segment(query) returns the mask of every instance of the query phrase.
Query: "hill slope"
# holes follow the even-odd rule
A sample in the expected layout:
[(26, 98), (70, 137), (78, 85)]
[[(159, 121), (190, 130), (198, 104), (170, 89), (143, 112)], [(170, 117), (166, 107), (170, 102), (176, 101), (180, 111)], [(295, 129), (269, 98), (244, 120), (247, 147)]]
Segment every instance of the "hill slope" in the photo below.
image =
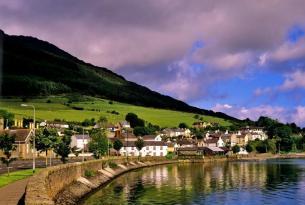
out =
[[(90, 97), (88, 97), (84, 100), (67, 104), (69, 98), (56, 96), (57, 97), (51, 97), (36, 99), (30, 99), (27, 103), (35, 105), (36, 111), (36, 116), (38, 121), (59, 119), (61, 120), (81, 122), (85, 119), (95, 118), (96, 121), (102, 116), (106, 117), (109, 122), (116, 123), (125, 119), (126, 114), (129, 112), (133, 112), (146, 121), (161, 127), (177, 127), (179, 123), (184, 122), (191, 126), (194, 122), (199, 120), (194, 118), (194, 114), (192, 113), (144, 107), (121, 103), (114, 101), (110, 104), (108, 100)], [(33, 110), (30, 108), (21, 107), (20, 104), (23, 103), (21, 99), (15, 99), (0, 99), (0, 109), (4, 109), (15, 114), (16, 118), (32, 118), (33, 114)], [(220, 118), (202, 115), (199, 116), (205, 121), (217, 123), (223, 126), (230, 126), (232, 122)], [(76, 107), (81, 109), (73, 109)], [(113, 110), (117, 113), (112, 113)]]
[(110, 99), (135, 105), (174, 110), (196, 113), (213, 116), (236, 121), (237, 119), (222, 113), (214, 113), (213, 111), (205, 110), (190, 106), (183, 102), (150, 90), (148, 88), (126, 80), (122, 77), (105, 68), (92, 65), (84, 62), (51, 44), (47, 42), (31, 37), (7, 35), (0, 30), (0, 37), (3, 41), (3, 73), (2, 96), (24, 96), (29, 97), (55, 95), (67, 93), (75, 93)]

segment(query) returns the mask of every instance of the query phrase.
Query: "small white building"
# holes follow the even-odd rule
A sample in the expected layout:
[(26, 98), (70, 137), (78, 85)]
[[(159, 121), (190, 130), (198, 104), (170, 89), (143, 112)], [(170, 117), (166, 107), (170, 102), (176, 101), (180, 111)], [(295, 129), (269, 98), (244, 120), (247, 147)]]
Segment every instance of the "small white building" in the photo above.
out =
[(121, 121), (120, 123), (119, 121), (120, 127), (124, 129), (125, 128), (130, 128), (130, 123), (127, 121)]
[(250, 134), (249, 140), (252, 141), (257, 139), (261, 140), (265, 140), (269, 138), (268, 137), (263, 127), (248, 127), (250, 126), (243, 128), (242, 132), (243, 131), (249, 134)]
[(167, 154), (167, 149), (168, 147), (166, 143), (161, 141), (144, 141), (144, 146), (140, 151), (136, 148), (135, 143), (134, 141), (125, 142), (127, 141), (123, 142), (124, 146), (120, 149), (120, 155), (125, 156), (128, 154), (128, 156), (139, 156), (139, 155), (143, 157), (148, 156), (166, 156)]
[(225, 147), (225, 143), (222, 139), (221, 137), (213, 137), (215, 138), (210, 138), (205, 140), (205, 142), (204, 142), (207, 147)]
[(74, 147), (81, 150), (84, 149), (86, 150), (88, 146), (88, 144), (90, 141), (90, 136), (87, 134), (83, 135), (73, 135), (71, 138), (71, 145), (72, 149)]

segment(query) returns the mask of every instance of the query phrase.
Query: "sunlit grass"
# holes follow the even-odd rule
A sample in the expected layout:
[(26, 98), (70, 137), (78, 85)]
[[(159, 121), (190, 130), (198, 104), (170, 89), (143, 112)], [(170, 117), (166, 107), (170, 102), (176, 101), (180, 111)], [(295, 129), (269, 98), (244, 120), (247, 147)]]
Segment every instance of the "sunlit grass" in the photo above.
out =
[[(116, 102), (110, 105), (108, 100), (93, 98), (89, 101), (73, 103), (69, 106), (63, 104), (69, 100), (62, 97), (50, 97), (48, 98), (29, 100), (27, 103), (36, 105), (36, 118), (42, 120), (47, 120), (62, 119), (68, 121), (82, 121), (87, 118), (88, 119), (94, 118), (97, 119), (101, 116), (107, 117), (108, 121), (115, 123), (125, 119), (126, 113), (132, 112), (136, 114), (141, 118), (148, 122), (158, 125), (161, 127), (177, 127), (179, 123), (184, 122), (191, 126), (193, 122), (198, 121), (193, 117), (196, 114), (162, 109), (158, 109), (138, 106)], [(19, 116), (33, 117), (33, 112), (31, 108), (23, 107), (19, 105), (23, 102), (19, 99), (0, 99), (0, 109), (5, 109)], [(230, 122), (220, 118), (202, 115), (203, 120), (210, 122), (214, 122), (224, 126), (230, 126)], [(72, 109), (72, 106), (82, 107), (85, 110), (76, 110)], [(111, 114), (111, 111), (119, 112), (119, 115)], [(49, 98), (51, 103), (46, 103)]]
[[(33, 175), (33, 173), (32, 169), (27, 169), (25, 170), (10, 172), (10, 174), (8, 177), (7, 173), (1, 174), (0, 177), (0, 187), (2, 187), (11, 183), (19, 180), (24, 179)], [(40, 169), (36, 169), (36, 173), (39, 172)]]

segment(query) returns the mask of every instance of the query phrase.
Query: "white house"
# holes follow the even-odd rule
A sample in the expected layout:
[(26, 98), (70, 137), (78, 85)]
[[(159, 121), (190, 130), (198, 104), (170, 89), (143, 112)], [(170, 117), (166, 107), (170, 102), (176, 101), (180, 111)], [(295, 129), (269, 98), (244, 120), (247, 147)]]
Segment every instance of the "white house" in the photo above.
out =
[(121, 128), (130, 128), (130, 123), (126, 121), (123, 121), (119, 122)]
[(243, 131), (250, 134), (249, 140), (252, 141), (256, 139), (262, 140), (266, 140), (268, 137), (263, 127), (248, 127), (250, 126), (243, 128)]
[(210, 138), (205, 140), (205, 143), (207, 147), (225, 147), (225, 142), (223, 141), (221, 137), (213, 137), (215, 138)]
[(71, 147), (76, 147), (78, 149), (82, 149), (80, 150), (85, 149), (85, 150), (87, 149), (87, 145), (90, 141), (90, 136), (87, 134), (83, 135), (73, 135), (71, 138)]
[(139, 156), (139, 155), (144, 157), (145, 156), (166, 156), (167, 154), (167, 149), (168, 147), (166, 143), (161, 141), (146, 141), (144, 142), (144, 146), (140, 151), (136, 148), (135, 143), (136, 142), (132, 141), (126, 142), (126, 140), (123, 144), (125, 145), (120, 149), (120, 155), (125, 156), (128, 154), (128, 156)]

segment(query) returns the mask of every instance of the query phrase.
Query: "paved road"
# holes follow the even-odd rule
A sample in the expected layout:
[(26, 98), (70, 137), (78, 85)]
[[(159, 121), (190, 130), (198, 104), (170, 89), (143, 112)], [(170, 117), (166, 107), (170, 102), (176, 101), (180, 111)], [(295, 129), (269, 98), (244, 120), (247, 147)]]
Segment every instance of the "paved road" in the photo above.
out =
[[(34, 162), (30, 159), (28, 160), (18, 160), (11, 163), (10, 167), (13, 167), (9, 170), (11, 171), (15, 171), (25, 169), (31, 169), (32, 167), (32, 162)], [(36, 167), (39, 168), (45, 168), (45, 159), (41, 158), (43, 159), (36, 159)], [(6, 165), (2, 164), (0, 166), (0, 174), (6, 173), (7, 171)], [(68, 163), (79, 162), (83, 161), (82, 160), (82, 158), (80, 157), (77, 158), (69, 159)], [(63, 163), (58, 159), (52, 159), (52, 166), (58, 165)], [(48, 158), (48, 162), (49, 164), (49, 160)]]

